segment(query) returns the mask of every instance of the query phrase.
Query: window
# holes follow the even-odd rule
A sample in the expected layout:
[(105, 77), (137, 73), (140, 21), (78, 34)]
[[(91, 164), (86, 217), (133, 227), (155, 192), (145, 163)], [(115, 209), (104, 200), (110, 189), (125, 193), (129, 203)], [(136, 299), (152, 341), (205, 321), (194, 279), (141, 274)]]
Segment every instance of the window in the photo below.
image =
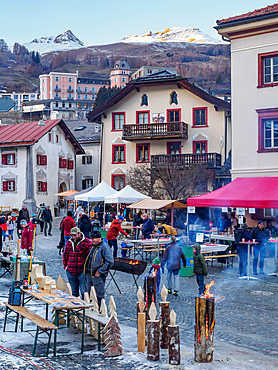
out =
[(88, 87), (84, 87), (84, 92), (87, 93), (89, 92), (89, 88)]
[(118, 191), (124, 188), (125, 186), (125, 175), (112, 175), (112, 187), (116, 190)]
[(69, 103), (69, 108), (72, 108), (72, 103)]
[(62, 108), (65, 108), (65, 102), (62, 102)]
[(92, 87), (91, 90), (92, 93), (96, 93), (96, 88), (94, 87)]
[(74, 169), (74, 161), (70, 159), (68, 159), (67, 162), (67, 169)]
[(82, 89), (79, 85), (77, 88), (77, 92), (82, 92)]
[(37, 165), (47, 165), (47, 155), (37, 154)]
[(114, 83), (117, 83), (118, 82), (118, 78), (114, 78)]
[(57, 93), (55, 93), (55, 98), (60, 98), (60, 93), (55, 92)]
[(73, 94), (72, 93), (68, 93), (68, 99), (73, 99)]
[(125, 145), (113, 145), (112, 148), (112, 163), (125, 163)]
[(126, 82), (126, 78), (122, 78), (122, 82)]
[(263, 109), (257, 110), (258, 116), (258, 152), (278, 152), (278, 107), (273, 109)]
[(137, 144), (136, 147), (136, 162), (146, 162), (144, 163), (150, 162), (150, 144)]
[[(54, 90), (55, 91), (60, 91), (60, 86), (57, 84), (56, 83)], [(44, 90), (43, 89), (43, 91), (44, 91)]]
[(68, 91), (73, 91), (73, 89), (72, 85), (68, 85)]
[(193, 108), (193, 127), (202, 126), (206, 127), (207, 125), (208, 127), (207, 120), (207, 109), (206, 107), (204, 108)]
[(68, 82), (72, 82), (72, 78), (70, 76), (68, 79)]
[(88, 107), (88, 103), (85, 103), (84, 105), (84, 109), (87, 109)]
[(125, 113), (121, 113), (123, 112), (119, 113), (112, 113), (112, 130), (114, 131), (118, 130), (122, 130), (125, 123)]
[(60, 157), (59, 160), (59, 168), (67, 168), (67, 159), (64, 159)]
[(2, 154), (2, 165), (15, 165), (15, 154), (13, 153), (9, 153), (5, 154)]
[(59, 136), (60, 135), (56, 134), (56, 143), (59, 143)]
[(136, 112), (137, 114), (137, 122), (135, 123), (140, 124), (144, 124), (149, 123), (149, 111), (145, 111), (147, 112)]
[(193, 144), (193, 153), (199, 154), (203, 153), (207, 153), (207, 141), (194, 141)]
[(92, 156), (90, 155), (86, 155), (88, 156), (82, 156), (82, 165), (88, 165), (92, 164)]
[(77, 99), (82, 99), (81, 94), (77, 94)]
[(56, 76), (55, 79), (55, 81), (59, 81), (59, 77)]
[(167, 145), (167, 154), (181, 154), (181, 142), (168, 142)]
[(42, 91), (45, 91), (45, 87), (43, 85), (42, 87)]
[(145, 94), (143, 94), (141, 98), (141, 106), (148, 106), (148, 96)]
[(87, 94), (84, 95), (84, 100), (88, 100), (89, 98)]
[(57, 102), (55, 102), (55, 107), (58, 108), (59, 107), (59, 103)]
[(170, 95), (170, 105), (172, 104), (176, 104), (177, 106), (178, 102), (177, 97), (177, 94), (174, 90)]
[(274, 86), (278, 85), (278, 53), (276, 50), (276, 52), (260, 54), (258, 56), (258, 87), (265, 87)]
[(90, 179), (83, 179), (82, 182), (82, 190), (85, 189), (89, 188), (93, 186), (93, 178), (88, 178)]
[(181, 117), (181, 110), (179, 109), (175, 109), (177, 110), (167, 110), (167, 121), (170, 122), (180, 122), (181, 120), (180, 115)]
[(11, 192), (15, 191), (15, 180), (10, 180), (6, 181), (3, 181), (3, 191)]
[(18, 100), (18, 95), (14, 95), (14, 100)]
[(40, 80), (42, 81), (42, 85), (43, 83), (44, 85), (45, 81), (44, 79)]
[(38, 188), (38, 192), (46, 192), (47, 190), (47, 182), (40, 181), (39, 180), (37, 184)]

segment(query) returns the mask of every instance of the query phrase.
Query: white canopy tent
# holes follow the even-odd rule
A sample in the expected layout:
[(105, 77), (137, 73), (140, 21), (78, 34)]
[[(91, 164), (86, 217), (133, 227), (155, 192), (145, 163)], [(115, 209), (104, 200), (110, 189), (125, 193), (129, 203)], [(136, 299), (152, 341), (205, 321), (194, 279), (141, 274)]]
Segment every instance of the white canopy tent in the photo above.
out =
[(76, 195), (74, 198), (76, 200), (86, 201), (89, 202), (104, 201), (106, 197), (111, 196), (116, 193), (118, 192), (110, 186), (104, 181), (103, 181), (91, 190), (85, 193)]
[(129, 204), (134, 203), (140, 200), (145, 199), (151, 199), (151, 197), (145, 195), (133, 189), (131, 186), (127, 185), (126, 187), (112, 195), (105, 197), (105, 203), (117, 203), (117, 216), (118, 214), (118, 207), (119, 203), (124, 203)]

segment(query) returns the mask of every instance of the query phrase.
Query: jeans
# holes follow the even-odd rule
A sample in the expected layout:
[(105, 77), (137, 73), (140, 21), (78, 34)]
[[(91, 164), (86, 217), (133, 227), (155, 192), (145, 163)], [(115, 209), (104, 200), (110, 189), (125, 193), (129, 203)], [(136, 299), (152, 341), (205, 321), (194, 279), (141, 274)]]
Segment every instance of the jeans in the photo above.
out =
[(241, 245), (237, 246), (237, 250), (239, 258), (239, 275), (242, 276), (246, 276), (247, 274), (247, 246), (239, 246)]
[(43, 232), (44, 225), (44, 221), (42, 220), (39, 221), (40, 227), (40, 232)]
[(3, 240), (4, 242), (7, 236), (8, 238), (8, 232), (6, 231), (2, 231)]
[(47, 233), (47, 224), (49, 224), (48, 236), (49, 235), (51, 234), (52, 226), (52, 222), (50, 221), (44, 221), (44, 232), (46, 237)]
[(263, 245), (254, 245), (253, 250), (254, 259), (253, 260), (253, 273), (257, 273), (257, 268), (259, 253), (260, 255), (260, 260), (259, 264), (260, 272), (263, 272), (264, 263), (265, 253), (265, 246)]
[[(174, 291), (179, 291), (179, 269), (175, 270), (171, 270), (170, 268), (167, 268), (168, 272), (167, 273), (167, 279), (168, 289), (174, 289)], [(174, 284), (173, 286), (172, 282), (172, 277), (173, 275)]]
[(65, 242), (65, 247), (69, 239), (70, 241), (71, 238), (71, 234), (70, 236), (66, 236), (65, 234), (64, 238)]
[(81, 293), (82, 299), (84, 299), (84, 294), (87, 290), (86, 289), (86, 278), (83, 272), (79, 274), (75, 275), (70, 274), (67, 270), (66, 272), (67, 276), (72, 289), (72, 295), (77, 297), (81, 294), (79, 294), (79, 288)]
[(196, 274), (196, 279), (199, 286), (199, 295), (203, 294), (205, 290), (204, 277), (204, 275), (202, 275)]
[(112, 248), (113, 246), (113, 254), (114, 258), (117, 257), (117, 247), (118, 249), (117, 244), (117, 239), (112, 239), (114, 240), (108, 240), (108, 245)]
[(13, 230), (8, 230), (8, 233), (11, 237), (12, 242), (13, 240)]
[(91, 274), (90, 272), (86, 274), (87, 284), (87, 290), (90, 295), (91, 287), (92, 286), (94, 286), (96, 292), (99, 308), (101, 304), (101, 300), (104, 299), (105, 293), (105, 284), (106, 276), (102, 275), (97, 277), (98, 276), (91, 276)]

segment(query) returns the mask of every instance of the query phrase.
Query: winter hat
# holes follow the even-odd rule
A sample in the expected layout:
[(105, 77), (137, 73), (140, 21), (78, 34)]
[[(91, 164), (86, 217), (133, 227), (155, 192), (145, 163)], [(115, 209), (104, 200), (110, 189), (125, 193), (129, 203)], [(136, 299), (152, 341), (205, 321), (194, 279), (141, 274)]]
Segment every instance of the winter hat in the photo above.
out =
[(248, 229), (248, 225), (245, 223), (243, 223), (242, 226), (243, 229)]
[(261, 220), (259, 220), (258, 222), (258, 226), (260, 223), (265, 223)]
[(100, 231), (96, 230), (92, 232), (91, 235), (91, 239), (97, 238), (101, 238), (101, 234)]
[(118, 219), (124, 221), (124, 217), (123, 216), (119, 216)]
[(160, 265), (160, 260), (157, 256), (156, 258), (154, 258), (153, 262), (152, 260), (152, 265)]
[(49, 207), (50, 209), (50, 205), (47, 204), (46, 207), (47, 209)]
[(70, 233), (73, 235), (75, 235), (80, 232), (80, 229), (78, 227), (74, 227), (72, 228)]
[(21, 220), (20, 223), (20, 225), (26, 225), (27, 223), (27, 221), (25, 220)]

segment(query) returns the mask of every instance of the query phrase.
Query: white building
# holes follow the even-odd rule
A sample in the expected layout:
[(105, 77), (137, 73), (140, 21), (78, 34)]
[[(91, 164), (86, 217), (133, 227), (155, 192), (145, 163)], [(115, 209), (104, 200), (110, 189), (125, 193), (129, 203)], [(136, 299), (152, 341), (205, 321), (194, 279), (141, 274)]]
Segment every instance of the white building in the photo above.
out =
[[(147, 66), (142, 66), (131, 75), (131, 79), (136, 79), (147, 75), (161, 71), (165, 69), (166, 68), (161, 67)], [(173, 73), (177, 74), (177, 68), (167, 68), (167, 70)]]
[(63, 121), (61, 120), (51, 120), (43, 122), (31, 122), (9, 125), (4, 125), (0, 126), (0, 138), (1, 136), (0, 149), (1, 160), (0, 169), (1, 193), (1, 205), (13, 208), (21, 208), (22, 203), (27, 204), (29, 211), (34, 212), (36, 206), (41, 203), (50, 204), (52, 212), (58, 201), (58, 197), (52, 195), (62, 191), (74, 189), (75, 185), (76, 154), (84, 154), (84, 151)]
[(18, 111), (22, 109), (22, 104), (25, 103), (37, 100), (39, 99), (39, 94), (37, 93), (22, 93), (14, 92), (12, 93), (0, 93), (0, 97), (9, 97), (14, 100), (16, 104), (15, 105), (11, 110)]
[(231, 42), (232, 112), (232, 179), (243, 177), (278, 176), (278, 55), (278, 3), (249, 13), (217, 21), (216, 29), (223, 39)]

